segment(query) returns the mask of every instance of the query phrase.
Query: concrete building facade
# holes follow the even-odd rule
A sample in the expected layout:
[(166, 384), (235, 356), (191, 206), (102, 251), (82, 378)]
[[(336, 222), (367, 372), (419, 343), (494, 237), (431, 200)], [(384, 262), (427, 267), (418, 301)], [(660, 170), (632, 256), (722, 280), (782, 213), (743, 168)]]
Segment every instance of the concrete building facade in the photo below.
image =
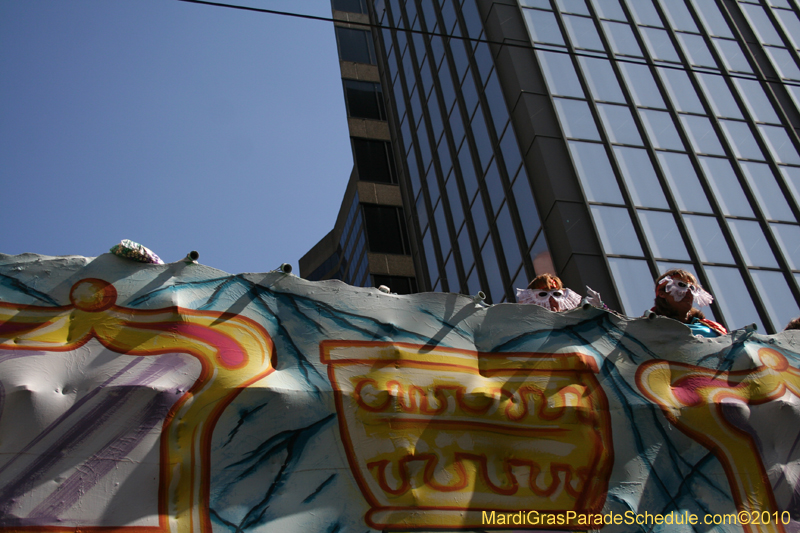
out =
[[(351, 283), (373, 285), (396, 264), (417, 290), (487, 293), (489, 302), (514, 301), (514, 291), (540, 272), (554, 272), (579, 293), (587, 285), (600, 292), (609, 306), (636, 317), (652, 305), (653, 279), (669, 267), (690, 269), (717, 300), (703, 312), (733, 329), (755, 322), (761, 331), (776, 332), (800, 312), (800, 136), (800, 6), (793, 0), (462, 0), (400, 1), (333, 0), (333, 7), (351, 130), (356, 153), (356, 139), (381, 139), (397, 181), (371, 185), (372, 193), (360, 193), (365, 184), (354, 171), (341, 213), (357, 204), (366, 236), (390, 216), (376, 206), (391, 206), (404, 224), (395, 232), (404, 245), (371, 260), (376, 237), (364, 245), (368, 264), (361, 280), (340, 277)], [(374, 83), (382, 106), (375, 119), (353, 119), (352, 80)], [(327, 249), (318, 244), (305, 267), (329, 255), (334, 239), (340, 247), (346, 218)]]
[(342, 6), (334, 6), (335, 28), (354, 164), (334, 228), (300, 260), (300, 275), (310, 280), (339, 279), (357, 286), (386, 285), (401, 293), (417, 292), (418, 288), (411, 252), (412, 246), (407, 229), (398, 171), (395, 163), (387, 112), (366, 3), (357, 0)]

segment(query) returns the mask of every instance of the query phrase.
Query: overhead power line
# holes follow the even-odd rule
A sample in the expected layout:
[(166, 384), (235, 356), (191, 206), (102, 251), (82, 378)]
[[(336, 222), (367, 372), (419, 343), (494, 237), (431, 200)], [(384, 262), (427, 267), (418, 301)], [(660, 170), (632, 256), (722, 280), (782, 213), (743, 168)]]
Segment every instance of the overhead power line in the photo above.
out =
[[(177, 0), (182, 2), (276, 15), (333, 23), (339, 23), (383, 30), (392, 30), (446, 39), (455, 39), (472, 42), (550, 52), (578, 56), (576, 57), (608, 58), (608, 54), (604, 52), (584, 52), (560, 49), (553, 46), (537, 46), (531, 43), (524, 44), (512, 42), (495, 41), (458, 35), (451, 35), (383, 25), (379, 24), (352, 21), (291, 12), (214, 2), (206, 0)], [(727, 75), (732, 78), (745, 79), (756, 79), (762, 82), (769, 83), (777, 82), (792, 86), (799, 87), (800, 83), (794, 83), (784, 80), (770, 80), (763, 77), (761, 73), (745, 74), (736, 74), (728, 72)], [(617, 62), (639, 64), (649, 64), (643, 59), (626, 58), (614, 56), (613, 60)], [(702, 73), (723, 76), (723, 73), (710, 68), (693, 68), (690, 65), (689, 70)], [(685, 71), (686, 69), (681, 65), (672, 65), (665, 63), (653, 63), (656, 67)]]
[[(229, 8), (248, 11), (279, 15), (328, 22), (334, 21), (334, 19), (327, 17), (322, 17), (297, 13), (243, 6), (200, 0), (177, 0), (183, 2)], [(362, 25), (369, 26), (369, 24), (359, 23), (357, 24)]]

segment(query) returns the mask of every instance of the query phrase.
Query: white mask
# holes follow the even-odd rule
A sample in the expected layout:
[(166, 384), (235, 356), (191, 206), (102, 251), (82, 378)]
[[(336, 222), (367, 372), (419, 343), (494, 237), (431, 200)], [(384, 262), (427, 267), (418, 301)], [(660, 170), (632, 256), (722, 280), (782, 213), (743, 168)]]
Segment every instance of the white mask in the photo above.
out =
[(680, 280), (669, 277), (664, 279), (666, 280), (665, 290), (669, 294), (677, 301), (681, 301), (686, 296), (687, 292), (691, 292), (693, 299), (693, 303), (700, 307), (708, 306), (714, 301), (713, 297), (705, 290), (693, 284)]
[(546, 309), (551, 310), (550, 300), (551, 296), (558, 304), (560, 312), (575, 308), (581, 302), (581, 297), (576, 293), (568, 289), (517, 289), (517, 303), (538, 305)]

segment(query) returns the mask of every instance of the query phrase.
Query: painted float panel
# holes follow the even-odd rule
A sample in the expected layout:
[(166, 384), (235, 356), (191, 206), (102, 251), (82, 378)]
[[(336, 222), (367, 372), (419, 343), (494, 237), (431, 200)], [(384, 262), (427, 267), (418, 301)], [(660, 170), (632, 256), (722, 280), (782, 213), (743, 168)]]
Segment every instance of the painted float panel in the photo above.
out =
[[(717, 339), (694, 338), (686, 327), (670, 319), (627, 319), (593, 308), (555, 314), (532, 305), (503, 304), (485, 307), (462, 295), (436, 293), (398, 296), (336, 282), (310, 282), (282, 273), (232, 275), (194, 263), (142, 264), (114, 256), (53, 258), (26, 254), (0, 257), (0, 531), (240, 532), (509, 530), (698, 531), (798, 531), (800, 527), (800, 334), (788, 332), (766, 337), (745, 329)], [(673, 523), (652, 524), (657, 515)]]

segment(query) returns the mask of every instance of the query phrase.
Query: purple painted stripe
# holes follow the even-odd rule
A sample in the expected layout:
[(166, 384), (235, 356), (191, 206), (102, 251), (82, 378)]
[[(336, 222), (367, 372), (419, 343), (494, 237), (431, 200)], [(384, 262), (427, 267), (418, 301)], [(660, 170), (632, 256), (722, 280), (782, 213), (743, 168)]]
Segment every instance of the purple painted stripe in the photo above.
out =
[[(5, 516), (10, 518), (10, 509), (14, 506), (15, 498), (31, 490), (46, 473), (60, 461), (68, 452), (82, 444), (105, 422), (114, 415), (141, 386), (145, 386), (166, 374), (174, 371), (185, 365), (179, 355), (172, 355), (163, 360), (159, 359), (158, 364), (154, 365), (143, 374), (130, 383), (126, 383), (121, 391), (111, 390), (106, 398), (91, 409), (79, 420), (65, 431), (63, 435), (46, 450), (35, 457), (32, 463), (9, 482), (0, 488), (0, 525), (8, 525)], [(178, 388), (176, 393), (184, 393), (184, 388)], [(166, 364), (173, 361), (178, 364)]]
[[(33, 352), (29, 351), (8, 351), (7, 353), (0, 355), (0, 363), (18, 358), (27, 357), (35, 355), (46, 355), (48, 352), (41, 352), (37, 351)], [(6, 349), (0, 348), (1, 351)]]
[[(110, 385), (110, 383), (117, 379), (142, 361), (139, 359), (134, 359), (133, 361), (90, 392), (77, 401), (64, 413), (55, 420), (24, 447), (4, 465), (0, 469), (0, 475), (19, 457), (26, 456), (29, 450), (48, 435), (66, 419), (72, 415), (86, 403)], [(1, 358), (0, 362), (4, 362)]]
[(182, 395), (176, 392), (162, 392), (152, 399), (128, 426), (124, 428), (91, 457), (40, 504), (29, 513), (28, 518), (34, 521), (36, 526), (45, 521), (56, 522), (61, 514), (70, 509), (104, 477), (116, 467), (120, 461), (136, 448), (152, 429), (163, 421), (172, 406)]

